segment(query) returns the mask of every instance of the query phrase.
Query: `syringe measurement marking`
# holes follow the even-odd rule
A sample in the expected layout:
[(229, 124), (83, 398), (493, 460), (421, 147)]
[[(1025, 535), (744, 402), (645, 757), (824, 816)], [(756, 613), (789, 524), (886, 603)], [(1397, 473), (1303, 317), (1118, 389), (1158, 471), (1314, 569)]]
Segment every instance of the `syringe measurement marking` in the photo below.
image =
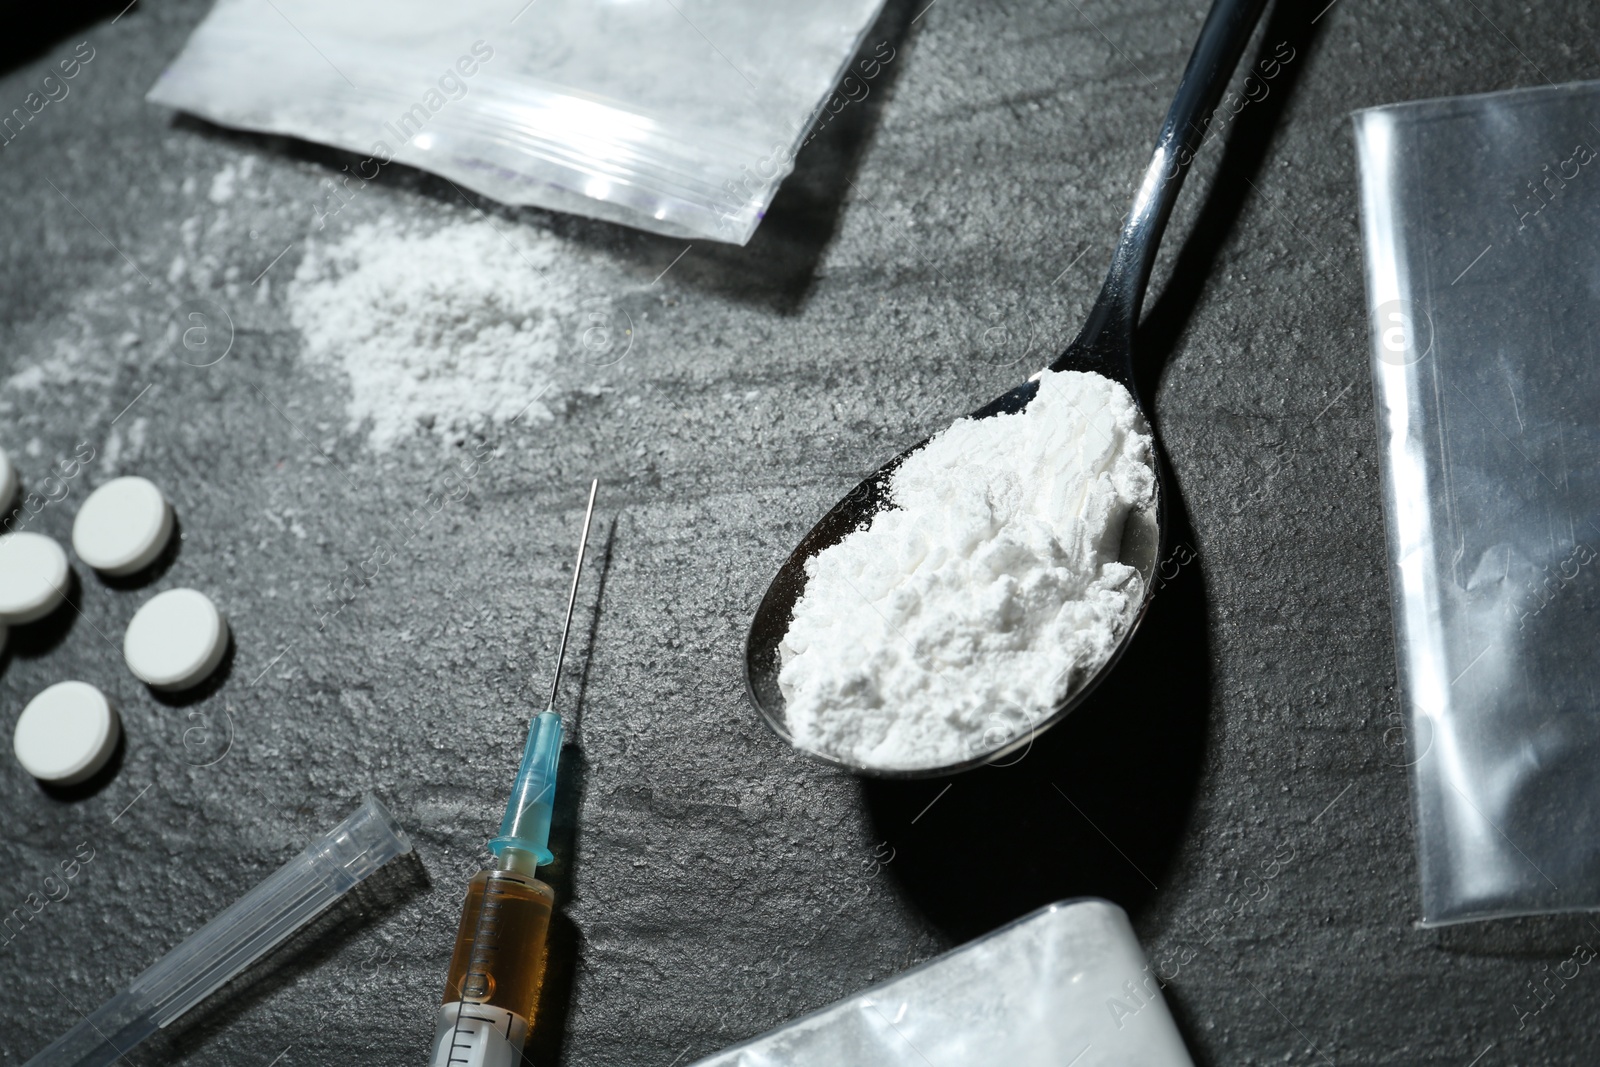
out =
[(496, 953), (501, 904), (495, 898), (495, 887), (492, 880), (486, 885), (478, 921), (475, 927), (473, 947), (469, 956), (468, 976), (478, 975), (483, 979), (481, 991), (473, 995), (487, 999), (492, 992), (489, 987), (492, 977), (490, 970), (490, 961)]
[[(488, 952), (479, 950), (497, 947), (485, 944), (486, 927), (498, 925), (499, 901), (493, 898), (499, 895), (494, 879), (486, 879), (485, 889), (473, 933), (473, 947), (469, 956), (468, 966), (458, 993), (458, 1011), (449, 1060), (449, 1064), (468, 1063), (471, 1055), (458, 1061), (455, 1050), (465, 1047), (470, 1055), (470, 1041), (464, 1045), (461, 1041), (462, 1031), (461, 1023), (466, 1006), (467, 987), (475, 975), (482, 979), (483, 995), (487, 998), (491, 977), (488, 971)], [(510, 1032), (508, 1019), (507, 1037), (509, 1041)]]

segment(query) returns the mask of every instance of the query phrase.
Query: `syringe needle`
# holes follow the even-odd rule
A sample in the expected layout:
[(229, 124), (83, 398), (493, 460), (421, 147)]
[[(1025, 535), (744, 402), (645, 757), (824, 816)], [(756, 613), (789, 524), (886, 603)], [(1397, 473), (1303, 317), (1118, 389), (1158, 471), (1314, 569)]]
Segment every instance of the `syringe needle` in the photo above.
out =
[(558, 655), (546, 710), (550, 713), (554, 711), (564, 657), (568, 641), (580, 579), (585, 557), (587, 542), (597, 493), (598, 479), (592, 482), (576, 559), (562, 633), (558, 649)]

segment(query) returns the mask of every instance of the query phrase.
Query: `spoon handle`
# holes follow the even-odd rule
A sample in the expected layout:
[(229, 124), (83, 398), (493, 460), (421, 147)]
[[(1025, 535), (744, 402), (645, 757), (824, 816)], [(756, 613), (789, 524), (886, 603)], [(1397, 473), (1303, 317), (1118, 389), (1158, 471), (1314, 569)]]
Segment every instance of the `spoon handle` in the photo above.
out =
[(1103, 287), (1078, 337), (1051, 369), (1059, 370), (1080, 364), (1085, 356), (1098, 362), (1131, 360), (1133, 335), (1161, 237), (1197, 148), (1205, 136), (1208, 115), (1214, 110), (1258, 21), (1267, 0), (1216, 0), (1208, 15), (1162, 127), (1149, 164), (1123, 225)]

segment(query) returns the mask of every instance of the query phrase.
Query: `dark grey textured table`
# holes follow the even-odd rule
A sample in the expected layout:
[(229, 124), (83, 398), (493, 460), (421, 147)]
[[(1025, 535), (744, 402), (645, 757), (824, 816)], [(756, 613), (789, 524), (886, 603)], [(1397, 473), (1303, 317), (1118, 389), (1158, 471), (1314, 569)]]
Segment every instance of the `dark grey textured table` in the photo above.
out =
[[(792, 754), (762, 728), (742, 692), (740, 640), (756, 598), (784, 553), (844, 488), (907, 443), (1007, 387), (1078, 324), (1206, 5), (1135, 0), (982, 4), (895, 5), (870, 38), (898, 42), (890, 72), (811, 146), (748, 249), (696, 246), (651, 288), (685, 243), (534, 211), (490, 210), (501, 225), (550, 229), (627, 279), (638, 341), (619, 365), (591, 366), (573, 337), (556, 424), (506, 434), (503, 452), (319, 633), (323, 594), (456, 465), (431, 444), (374, 455), (345, 425), (342, 396), (301, 372), (280, 288), (261, 301), (247, 282), (313, 227), (312, 203), (346, 156), (180, 120), (140, 99), (208, 5), (186, 1), (8, 32), (0, 111), (19, 104), (50, 64), (87, 39), (96, 54), (71, 89), (1, 150), (0, 372), (0, 440), (33, 485), (86, 441), (98, 455), (32, 526), (63, 539), (87, 489), (115, 472), (147, 473), (174, 498), (185, 540), (153, 589), (188, 584), (210, 592), (233, 619), (237, 643), (222, 683), (192, 701), (156, 700), (120, 664), (120, 631), (148, 589), (111, 588), (86, 571), (63, 618), (15, 637), (0, 677), (5, 732), (32, 693), (67, 676), (97, 683), (120, 703), (128, 738), (114, 770), (88, 789), (49, 794), (0, 757), (0, 912), (23, 906), (83, 844), (94, 858), (0, 950), (0, 1059), (16, 1064), (372, 793), (387, 800), (416, 838), (419, 863), (400, 867), (130, 1059), (135, 1063), (423, 1063), (465, 878), (478, 864), (550, 665), (585, 480), (602, 478), (599, 555), (583, 586), (564, 710), (574, 720), (552, 878), (563, 900), (535, 1061), (669, 1066), (769, 1028), (1054, 899), (1101, 894), (1127, 907), (1154, 959), (1183, 961), (1167, 994), (1198, 1063), (1592, 1064), (1600, 980), (1578, 978), (1534, 1016), (1526, 983), (1571, 952), (1571, 924), (1501, 924), (1453, 932), (1421, 931), (1403, 759), (1399, 756), (1348, 111), (1383, 102), (1591, 77), (1600, 72), (1600, 19), (1589, 4), (1345, 0), (1272, 10), (1251, 55), (1293, 52), (1265, 100), (1248, 106), (1208, 145), (1163, 257), (1143, 342), (1195, 557), (1164, 590), (1138, 644), (1094, 702), (1011, 767), (916, 784), (859, 783)], [(475, 215), (448, 184), (395, 168), (343, 220)], [(204, 298), (238, 311), (228, 358), (204, 370), (179, 363), (168, 340), (174, 308)], [(215, 286), (171, 292), (162, 279), (191, 217), (205, 216)], [(244, 155), (257, 158), (249, 193), (221, 223), (203, 195), (212, 174)]]

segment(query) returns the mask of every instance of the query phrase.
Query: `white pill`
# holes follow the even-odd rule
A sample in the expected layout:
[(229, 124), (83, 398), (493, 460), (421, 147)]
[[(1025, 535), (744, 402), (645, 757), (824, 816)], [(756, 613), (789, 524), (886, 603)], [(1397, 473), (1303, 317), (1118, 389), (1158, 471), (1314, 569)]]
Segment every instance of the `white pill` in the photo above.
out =
[(157, 689), (178, 690), (194, 686), (211, 674), (219, 664), (227, 648), (229, 632), (225, 618), (206, 595), (191, 589), (175, 589), (158, 594), (140, 608), (129, 623), (124, 640), (124, 654), (127, 665), (138, 678)]
[(61, 603), (69, 586), (70, 572), (65, 552), (53, 539), (39, 534), (22, 532), (0, 535), (0, 623), (19, 624), (33, 621), (49, 613)]
[(0, 511), (8, 510), (15, 501), (20, 485), (16, 470), (8, 455), (4, 450), (0, 448)]
[(112, 479), (91, 493), (78, 512), (73, 526), (72, 545), (79, 558), (97, 571), (114, 576), (132, 574), (154, 562), (168, 543), (173, 529), (172, 509), (155, 485), (142, 477), (129, 476)]
[(37, 695), (24, 709), (14, 730), (14, 752), (19, 762), (35, 778), (58, 785), (69, 785), (83, 781), (99, 771), (115, 750), (121, 731), (119, 716), (103, 694), (93, 686), (79, 681), (67, 681), (53, 685)]

